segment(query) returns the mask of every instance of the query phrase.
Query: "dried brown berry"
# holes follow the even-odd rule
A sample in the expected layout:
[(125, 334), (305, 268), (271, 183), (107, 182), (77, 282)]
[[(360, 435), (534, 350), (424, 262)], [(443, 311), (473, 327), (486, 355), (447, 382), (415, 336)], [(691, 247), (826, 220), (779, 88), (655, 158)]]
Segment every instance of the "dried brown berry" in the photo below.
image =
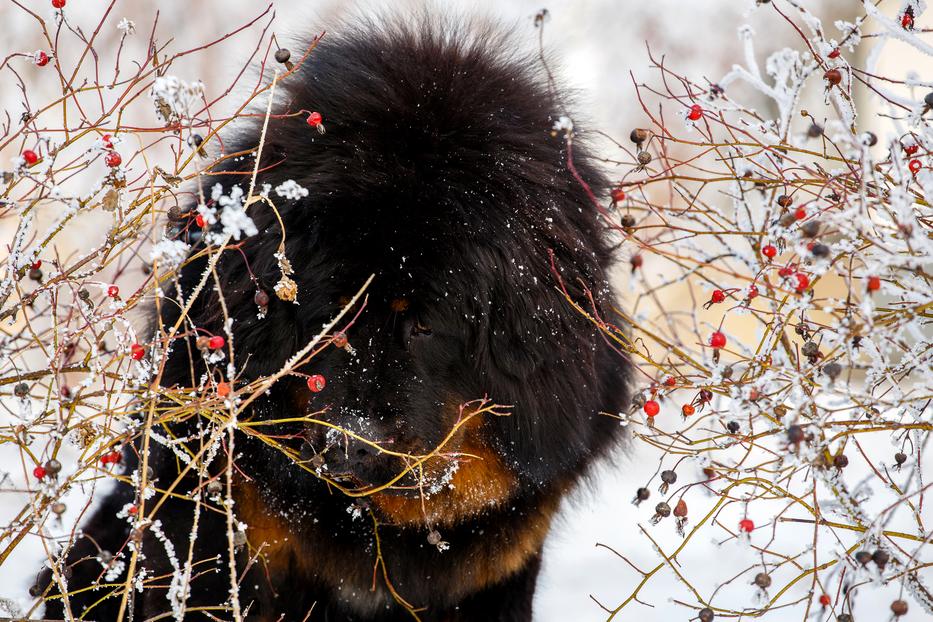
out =
[(17, 397), (22, 398), (27, 396), (29, 392), (29, 385), (24, 382), (19, 382), (14, 387), (14, 395)]
[(661, 502), (656, 505), (655, 511), (657, 516), (664, 518), (671, 514), (671, 509), (668, 503), (664, 502)]
[(715, 616), (713, 611), (709, 608), (704, 608), (700, 610), (698, 615), (700, 622), (712, 622)]
[(872, 555), (872, 559), (879, 568), (883, 570), (886, 565), (890, 559), (890, 556), (888, 552), (882, 549), (876, 549)]
[(802, 426), (795, 424), (788, 427), (787, 433), (788, 441), (794, 444), (798, 444), (804, 440), (805, 436), (804, 430)]
[(822, 136), (824, 132), (823, 127), (813, 122), (809, 127), (807, 131), (807, 135), (812, 138), (816, 138)]
[(680, 499), (676, 505), (673, 511), (673, 515), (678, 518), (682, 518), (686, 517), (687, 513), (687, 505), (683, 499)]
[(902, 465), (906, 462), (907, 458), (906, 454), (902, 452), (897, 452), (894, 457), (895, 461), (898, 465)]
[(638, 146), (639, 146), (647, 140), (649, 135), (647, 130), (640, 128), (636, 128), (631, 131), (630, 136), (630, 140)]
[(754, 584), (760, 588), (764, 589), (768, 588), (772, 584), (772, 580), (769, 574), (764, 572), (761, 572), (756, 575), (754, 580)]
[(274, 57), (276, 61), (283, 64), (289, 61), (290, 57), (290, 51), (286, 48), (279, 48), (275, 53)]
[(727, 422), (727, 428), (730, 433), (735, 434), (740, 430), (740, 424), (735, 420)]
[(855, 553), (854, 557), (857, 562), (863, 566), (867, 565), (872, 559), (872, 554), (867, 551), (859, 551)]
[(263, 289), (258, 289), (254, 295), (254, 303), (261, 307), (264, 307), (268, 306), (270, 299), (269, 295)]
[(791, 197), (787, 195), (780, 195), (777, 199), (778, 205), (784, 208), (790, 207), (793, 201)]
[(60, 472), (62, 468), (62, 464), (56, 459), (49, 459), (45, 464), (45, 468), (48, 473), (52, 475), (56, 475)]
[(821, 223), (817, 220), (811, 220), (804, 223), (801, 227), (801, 232), (807, 237), (814, 238), (819, 234)]
[(635, 218), (631, 214), (626, 214), (621, 217), (620, 222), (621, 226), (625, 228), (630, 228), (635, 226), (636, 222)]
[(811, 253), (816, 257), (821, 258), (825, 258), (829, 256), (831, 251), (829, 246), (821, 243), (816, 243), (811, 250)]
[(833, 459), (833, 466), (838, 469), (843, 469), (848, 466), (849, 460), (847, 456), (843, 454), (837, 454)]
[(908, 605), (906, 601), (902, 600), (897, 600), (891, 603), (891, 610), (895, 617), (899, 617), (905, 615), (908, 611)]
[(650, 496), (650, 490), (646, 487), (642, 487), (637, 489), (635, 498), (634, 502), (636, 505), (643, 501), (647, 500)]
[(838, 363), (832, 362), (827, 364), (823, 367), (823, 371), (831, 380), (835, 380), (842, 372), (842, 366)]
[(645, 151), (639, 151), (637, 154), (637, 160), (639, 164), (643, 167), (648, 165), (652, 160), (652, 156), (649, 152)]
[(663, 482), (667, 484), (674, 484), (677, 480), (677, 475), (675, 471), (671, 470), (665, 470), (661, 472), (660, 476)]
[(439, 531), (433, 530), (428, 533), (427, 539), (428, 543), (434, 546), (439, 545), (442, 541), (442, 537)]
[(842, 74), (840, 70), (834, 68), (825, 72), (824, 79), (828, 82), (830, 86), (836, 86), (840, 84), (842, 80)]

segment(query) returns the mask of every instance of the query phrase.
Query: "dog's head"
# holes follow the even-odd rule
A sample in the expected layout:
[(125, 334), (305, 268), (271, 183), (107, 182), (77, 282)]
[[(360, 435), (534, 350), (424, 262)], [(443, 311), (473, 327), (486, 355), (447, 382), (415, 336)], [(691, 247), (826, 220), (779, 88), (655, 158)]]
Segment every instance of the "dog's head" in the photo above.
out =
[[(247, 378), (272, 373), (323, 329), (372, 273), (375, 279), (336, 330), (346, 332), (316, 354), (299, 372), (325, 378), (324, 390), (311, 391), (295, 376), (274, 391), (262, 417), (314, 417), (299, 431), (303, 464), (355, 491), (378, 488), (388, 494), (435, 494), (450, 484), (494, 488), (500, 498), (519, 486), (545, 486), (576, 470), (610, 440), (613, 423), (598, 412), (619, 410), (626, 399), (626, 362), (611, 351), (592, 319), (611, 298), (606, 271), (611, 257), (591, 192), (601, 193), (606, 183), (583, 144), (575, 145), (572, 174), (565, 135), (552, 129), (561, 106), (533, 61), (509, 57), (507, 39), (419, 28), (391, 28), (361, 36), (325, 39), (284, 83), (286, 108), (322, 111), (326, 133), (317, 133), (300, 118), (283, 115), (270, 120), (258, 182), (273, 187), (292, 179), (310, 192), (294, 201), (272, 197), (278, 214), (262, 202), (248, 208), (259, 232), (217, 264)], [(282, 236), (279, 215), (285, 224), (285, 249), (298, 290), (294, 303), (272, 296), (265, 316), (259, 319), (253, 297), (257, 285), (271, 294), (282, 274), (276, 252)], [(222, 164), (230, 174), (218, 178), (223, 186), (242, 185), (253, 160)], [(228, 143), (228, 150), (256, 148), (258, 126)], [(207, 298), (201, 309), (217, 325), (220, 304)]]

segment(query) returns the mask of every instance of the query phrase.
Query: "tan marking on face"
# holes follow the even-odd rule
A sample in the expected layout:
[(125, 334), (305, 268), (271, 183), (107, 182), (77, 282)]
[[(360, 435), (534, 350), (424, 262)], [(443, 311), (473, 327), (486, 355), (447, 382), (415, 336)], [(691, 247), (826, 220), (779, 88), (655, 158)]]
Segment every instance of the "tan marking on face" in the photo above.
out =
[(408, 300), (404, 298), (399, 298), (391, 300), (390, 307), (393, 312), (400, 313), (404, 312), (409, 309), (410, 304)]
[[(482, 415), (468, 421), (442, 450), (442, 454), (454, 452), (463, 454), (448, 486), (429, 496), (422, 497), (406, 497), (382, 493), (373, 494), (370, 498), (383, 516), (396, 525), (451, 525), (500, 505), (509, 499), (516, 489), (517, 480), (498, 454), (483, 437)], [(439, 455), (422, 465), (427, 479), (439, 476), (449, 465), (450, 457)]]

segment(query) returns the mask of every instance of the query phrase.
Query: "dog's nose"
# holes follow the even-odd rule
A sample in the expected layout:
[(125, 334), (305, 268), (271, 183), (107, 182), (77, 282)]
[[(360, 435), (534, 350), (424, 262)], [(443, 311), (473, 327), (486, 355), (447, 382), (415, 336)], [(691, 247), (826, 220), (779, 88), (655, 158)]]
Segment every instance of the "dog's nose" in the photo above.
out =
[(323, 455), (324, 462), (330, 475), (339, 479), (348, 477), (360, 484), (367, 485), (380, 485), (389, 481), (394, 475), (391, 469), (392, 457), (374, 446), (352, 437), (347, 437), (327, 448)]

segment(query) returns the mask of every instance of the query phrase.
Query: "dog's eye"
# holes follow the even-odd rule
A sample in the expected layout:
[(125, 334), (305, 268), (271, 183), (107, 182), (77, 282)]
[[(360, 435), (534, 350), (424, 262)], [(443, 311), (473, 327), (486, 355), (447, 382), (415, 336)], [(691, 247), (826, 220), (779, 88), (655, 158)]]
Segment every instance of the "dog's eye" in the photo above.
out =
[(429, 336), (433, 333), (430, 327), (423, 324), (419, 321), (412, 322), (411, 332), (411, 336)]

